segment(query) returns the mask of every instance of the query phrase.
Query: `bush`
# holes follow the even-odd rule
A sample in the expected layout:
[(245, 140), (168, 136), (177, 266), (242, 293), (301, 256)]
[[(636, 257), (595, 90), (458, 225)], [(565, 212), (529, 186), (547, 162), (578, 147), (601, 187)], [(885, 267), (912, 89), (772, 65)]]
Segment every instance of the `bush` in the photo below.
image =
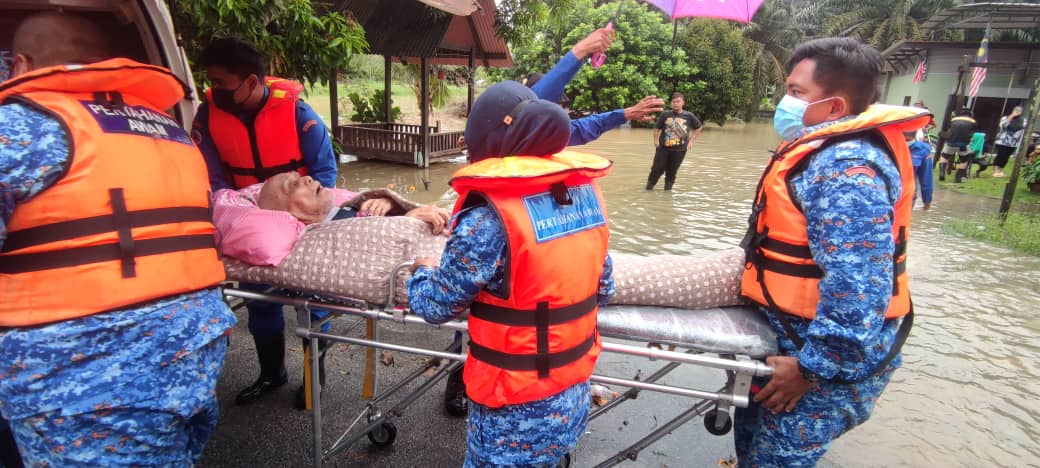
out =
[[(370, 99), (363, 98), (356, 92), (350, 93), (348, 97), (352, 104), (354, 111), (350, 118), (352, 122), (365, 123), (388, 122), (385, 113), (385, 103), (383, 90), (374, 90)], [(391, 110), (391, 121), (398, 121), (401, 113), (400, 108), (392, 105)], [(391, 105), (393, 101), (391, 97)]]
[(1028, 184), (1033, 183), (1040, 183), (1040, 159), (1037, 159), (1032, 163), (1024, 168), (1022, 177), (1023, 177), (1024, 182)]

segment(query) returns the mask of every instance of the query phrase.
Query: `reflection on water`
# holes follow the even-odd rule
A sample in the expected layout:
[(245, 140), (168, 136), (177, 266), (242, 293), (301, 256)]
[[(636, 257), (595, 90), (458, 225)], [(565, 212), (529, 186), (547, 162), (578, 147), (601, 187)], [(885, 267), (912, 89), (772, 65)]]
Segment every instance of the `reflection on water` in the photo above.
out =
[[(1040, 462), (1040, 399), (1033, 384), (1040, 380), (1040, 291), (1040, 259), (944, 233), (941, 226), (958, 213), (996, 211), (999, 200), (980, 200), (939, 189), (931, 212), (914, 212), (909, 265), (917, 317), (913, 332), (904, 349), (905, 363), (878, 404), (871, 421), (839, 440), (826, 459), (841, 466), (1021, 466)], [(777, 140), (769, 124), (756, 123), (706, 129), (688, 154), (672, 192), (643, 190), (653, 154), (650, 130), (618, 129), (582, 149), (610, 158), (615, 164), (613, 173), (602, 183), (611, 218), (612, 250), (645, 254), (700, 254), (737, 245), (744, 230), (754, 186)], [(340, 186), (355, 189), (389, 186), (417, 201), (450, 207), (455, 196), (446, 183), (460, 164), (441, 164), (422, 169), (360, 161), (341, 165)]]

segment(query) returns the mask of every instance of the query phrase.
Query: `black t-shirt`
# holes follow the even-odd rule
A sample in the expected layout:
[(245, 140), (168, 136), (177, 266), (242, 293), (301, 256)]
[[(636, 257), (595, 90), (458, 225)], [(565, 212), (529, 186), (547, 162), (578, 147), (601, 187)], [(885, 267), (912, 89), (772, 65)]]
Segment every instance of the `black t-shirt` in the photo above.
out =
[(702, 125), (698, 118), (691, 112), (685, 110), (678, 113), (670, 110), (661, 113), (654, 127), (661, 130), (658, 144), (662, 147), (679, 150), (685, 150), (691, 133), (702, 127)]
[(951, 118), (951, 123), (948, 132), (948, 141), (951, 145), (962, 146), (967, 146), (971, 140), (974, 132), (975, 120), (970, 117), (964, 116)]

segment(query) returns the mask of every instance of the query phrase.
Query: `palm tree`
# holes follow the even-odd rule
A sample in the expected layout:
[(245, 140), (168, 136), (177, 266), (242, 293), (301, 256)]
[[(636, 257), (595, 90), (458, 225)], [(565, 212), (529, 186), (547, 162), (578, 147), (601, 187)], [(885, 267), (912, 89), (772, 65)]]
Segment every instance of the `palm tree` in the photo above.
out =
[(846, 36), (857, 38), (883, 51), (897, 41), (909, 39), (922, 39), (924, 35), (920, 27), (922, 23), (937, 12), (955, 5), (957, 0), (824, 0), (818, 4), (820, 13), (826, 12), (829, 17), (822, 22), (822, 32), (827, 35)]
[(752, 118), (757, 111), (763, 98), (768, 95), (770, 89), (781, 89), (786, 78), (785, 65), (794, 46), (801, 42), (804, 37), (803, 27), (800, 23), (798, 14), (792, 4), (778, 0), (767, 0), (748, 25), (744, 28), (743, 33), (754, 54), (753, 96), (745, 115), (746, 119)]

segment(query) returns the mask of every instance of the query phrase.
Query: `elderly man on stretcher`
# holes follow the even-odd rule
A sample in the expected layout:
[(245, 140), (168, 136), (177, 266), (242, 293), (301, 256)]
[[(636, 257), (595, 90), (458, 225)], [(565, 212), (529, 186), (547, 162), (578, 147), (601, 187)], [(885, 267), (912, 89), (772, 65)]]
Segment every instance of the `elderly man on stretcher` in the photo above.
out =
[[(219, 250), (226, 258), (231, 279), (270, 279), (278, 286), (294, 287), (294, 272), (302, 272), (303, 266), (322, 258), (319, 274), (311, 277), (301, 288), (358, 297), (374, 303), (385, 303), (389, 271), (400, 263), (421, 256), (439, 257), (447, 238), (449, 211), (435, 206), (421, 206), (404, 199), (391, 190), (379, 189), (359, 193), (322, 187), (309, 177), (287, 172), (240, 190), (219, 190), (214, 197), (214, 218), (219, 234)], [(611, 303), (702, 309), (741, 304), (739, 284), (744, 258), (741, 249), (731, 249), (703, 257), (668, 255), (644, 256), (614, 253), (617, 291)], [(381, 289), (367, 291), (336, 276), (351, 276), (364, 267), (373, 270), (361, 280), (384, 275)], [(398, 294), (399, 304), (408, 300), (405, 294)]]
[[(443, 208), (415, 205), (386, 188), (359, 193), (321, 187), (307, 177), (290, 172), (239, 190), (220, 190), (214, 196), (214, 218), (229, 279), (270, 284), (294, 290), (317, 292), (363, 300), (371, 304), (387, 303), (390, 279), (399, 263), (422, 257), (439, 257), (447, 241), (449, 212)], [(739, 293), (744, 254), (739, 248), (700, 257), (666, 255), (646, 256), (611, 253), (616, 291), (610, 303), (628, 305), (601, 309), (599, 320), (600, 331), (604, 336), (677, 345), (712, 352), (747, 355), (757, 359), (775, 353), (775, 339), (761, 318), (746, 309), (716, 309), (742, 303)], [(406, 304), (405, 277), (399, 277), (393, 292), (395, 304)], [(324, 374), (323, 359), (319, 359), (320, 375)]]
[(428, 223), (432, 235), (447, 233), (448, 210), (432, 206), (420, 206), (398, 197), (394, 192), (383, 189), (357, 193), (341, 189), (326, 188), (309, 176), (301, 176), (293, 170), (273, 176), (264, 183), (251, 185), (240, 190), (221, 190), (216, 193), (214, 205), (214, 220), (218, 227), (221, 253), (251, 265), (276, 266), (290, 253), (307, 225), (374, 216), (404, 216)]

